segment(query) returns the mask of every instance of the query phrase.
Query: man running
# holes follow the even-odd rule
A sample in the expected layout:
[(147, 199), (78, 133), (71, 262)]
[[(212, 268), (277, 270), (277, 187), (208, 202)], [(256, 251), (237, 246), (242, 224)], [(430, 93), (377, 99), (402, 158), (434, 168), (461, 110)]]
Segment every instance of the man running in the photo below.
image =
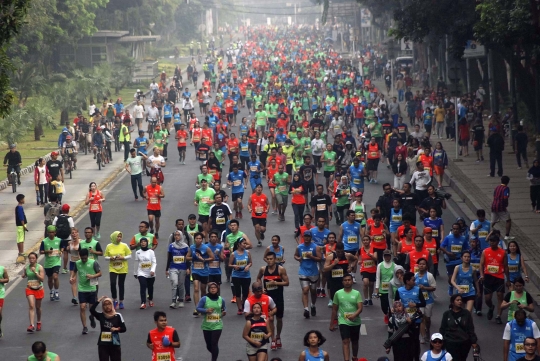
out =
[[(86, 322), (86, 311), (87, 305), (91, 306), (96, 303), (97, 297), (97, 288), (98, 278), (102, 275), (100, 267), (97, 261), (89, 258), (89, 253), (88, 249), (80, 249), (79, 252), (80, 259), (76, 261), (70, 276), (70, 283), (73, 284), (78, 281), (78, 298), (80, 306), (80, 317), (83, 327), (82, 334), (88, 334), (88, 330)], [(91, 327), (95, 329), (96, 325), (95, 319), (91, 314), (90, 316)]]
[(151, 179), (151, 184), (147, 185), (143, 190), (144, 199), (147, 199), (147, 207), (148, 221), (150, 229), (150, 233), (154, 234), (154, 219), (155, 221), (155, 234), (156, 238), (159, 238), (158, 232), (160, 227), (161, 207), (161, 199), (165, 197), (164, 192), (164, 188), (160, 185), (158, 185), (158, 179), (154, 175)]
[(315, 219), (324, 218), (326, 227), (328, 227), (329, 223), (332, 219), (332, 211), (331, 213), (332, 206), (332, 202), (331, 198), (328, 194), (324, 193), (324, 186), (321, 184), (317, 184), (316, 189), (317, 193), (311, 198), (310, 204), (311, 210), (311, 214)]
[(275, 190), (276, 199), (278, 210), (278, 221), (284, 221), (285, 219), (284, 215), (288, 202), (288, 194), (289, 188), (288, 184), (290, 183), (289, 178), (289, 174), (283, 171), (285, 168), (283, 164), (278, 165), (278, 172), (274, 174), (272, 181), (276, 186), (276, 192)]
[(269, 208), (269, 203), (268, 199), (266, 195), (262, 193), (263, 188), (262, 184), (258, 184), (255, 188), (255, 193), (250, 196), (247, 207), (252, 216), (252, 222), (255, 229), (255, 235), (258, 242), (257, 246), (260, 247), (262, 246), (262, 240), (264, 240), (264, 234), (266, 230), (267, 217)]
[[(330, 294), (330, 298), (328, 306), (332, 307), (334, 298), (337, 291), (343, 287), (343, 280), (344, 276), (351, 273), (353, 268), (355, 267), (358, 261), (358, 257), (356, 255), (344, 252), (344, 244), (340, 242), (335, 244), (334, 250), (326, 254), (325, 262), (323, 268), (323, 272), (328, 274), (329, 277), (327, 281), (329, 286)], [(333, 322), (335, 323), (335, 318), (333, 318)]]
[(483, 286), (486, 304), (489, 308), (487, 315), (487, 320), (493, 319), (494, 307), (492, 299), (493, 293), (497, 293), (497, 311), (496, 324), (502, 324), (501, 316), (502, 312), (501, 307), (505, 290), (505, 276), (507, 280), (506, 285), (510, 288), (510, 281), (508, 263), (508, 258), (505, 251), (499, 247), (499, 240), (498, 236), (494, 234), (489, 234), (488, 239), (490, 247), (483, 251), (480, 262), (480, 273), (479, 282), (483, 282)]
[[(321, 261), (322, 258), (320, 248), (310, 241), (312, 240), (311, 230), (308, 230), (303, 233), (304, 242), (299, 244), (296, 249), (294, 257), (300, 264), (298, 273), (302, 290), (302, 299), (304, 310), (304, 318), (310, 318), (310, 309), (311, 309), (311, 316), (316, 316), (316, 308), (315, 306), (317, 298), (316, 287), (319, 280), (319, 273), (317, 263)], [(309, 293), (311, 293), (311, 306), (312, 307), (308, 308), (308, 301)]]
[(180, 348), (180, 340), (177, 331), (173, 328), (167, 325), (167, 317), (164, 311), (156, 311), (153, 316), (157, 327), (148, 333), (146, 344), (148, 348), (152, 350), (152, 361), (170, 361), (175, 360), (175, 348)]
[(198, 207), (198, 214), (199, 216), (198, 221), (202, 224), (205, 240), (208, 236), (209, 230), (208, 224), (209, 220), (209, 212), (210, 208), (214, 201), (215, 189), (208, 187), (208, 183), (207, 179), (203, 178), (200, 182), (201, 188), (195, 192), (194, 201), (194, 205)]
[[(214, 255), (209, 247), (203, 243), (204, 234), (198, 231), (194, 236), (194, 244), (191, 245), (186, 257), (187, 260), (192, 262), (191, 267), (192, 267), (191, 271), (193, 280), (194, 292), (194, 303), (197, 305), (201, 297), (206, 294), (206, 286), (208, 282), (209, 274), (209, 263), (214, 261)], [(196, 309), (192, 312), (194, 317), (198, 317), (199, 314)]]
[(227, 183), (230, 188), (232, 185), (232, 195), (233, 207), (235, 211), (235, 218), (242, 218), (242, 213), (243, 205), (242, 198), (243, 200), (244, 191), (247, 187), (245, 183), (245, 179), (247, 178), (245, 171), (239, 170), (238, 164), (232, 164), (232, 172), (228, 174)]
[[(347, 221), (343, 223), (340, 227), (340, 233), (339, 231), (338, 241), (343, 242), (345, 252), (351, 254), (356, 255), (359, 250), (359, 241), (361, 237), (361, 225), (357, 222), (355, 220), (356, 215), (354, 210), (347, 210)], [(356, 271), (356, 264), (352, 270), (353, 283), (357, 283), (354, 274)]]
[(208, 229), (213, 230), (217, 230), (221, 233), (226, 230), (227, 222), (232, 219), (232, 212), (228, 204), (223, 202), (223, 197), (221, 193), (214, 193), (214, 203), (209, 210), (209, 214)]
[(214, 256), (214, 260), (209, 263), (209, 283), (215, 283), (218, 285), (222, 284), (221, 276), (222, 276), (221, 264), (225, 259), (223, 252), (223, 245), (219, 241), (221, 232), (215, 230), (211, 230), (209, 234), (209, 242), (207, 245), (210, 249)]
[(60, 271), (61, 263), (61, 255), (63, 251), (61, 247), (61, 239), (56, 236), (56, 226), (50, 224), (47, 228), (48, 237), (41, 242), (40, 249), (40, 253), (45, 255), (44, 269), (48, 280), (48, 286), (50, 290), (50, 301), (59, 301), (60, 299), (58, 289), (59, 291), (59, 282), (58, 275)]

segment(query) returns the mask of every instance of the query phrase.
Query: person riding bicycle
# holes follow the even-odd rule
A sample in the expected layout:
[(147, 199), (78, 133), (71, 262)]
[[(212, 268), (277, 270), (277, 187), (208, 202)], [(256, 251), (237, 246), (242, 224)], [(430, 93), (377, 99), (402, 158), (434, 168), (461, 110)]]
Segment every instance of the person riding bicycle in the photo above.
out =
[(88, 136), (91, 135), (91, 130), (90, 126), (91, 126), (87, 119), (88, 118), (83, 118), (82, 122), (79, 122), (78, 126), (79, 130), (80, 133), (78, 138), (79, 142), (79, 149), (81, 145), (83, 145), (88, 148), (90, 143), (89, 141), (91, 137)]
[(73, 162), (73, 168), (76, 169), (77, 158), (76, 155), (78, 151), (78, 146), (76, 142), (77, 141), (72, 140), (72, 136), (68, 135), (67, 137), (66, 135), (66, 141), (63, 143), (61, 153), (65, 164), (70, 158)]
[(103, 127), (105, 126), (97, 126), (96, 128), (96, 132), (93, 134), (92, 141), (94, 153), (94, 159), (96, 159), (96, 153), (98, 149), (100, 150), (100, 154), (101, 158), (102, 166), (105, 166), (105, 155), (103, 151), (104, 146), (106, 145), (105, 141), (105, 137), (102, 131)]
[(4, 160), (4, 166), (7, 166), (7, 175), (9, 180), (9, 174), (13, 168), (17, 174), (17, 181), (18, 185), (21, 185), (20, 176), (20, 171), (21, 173), (20, 167), (22, 164), (22, 158), (20, 153), (16, 149), (16, 145), (11, 143), (10, 147), (10, 151), (5, 155)]
[(62, 146), (66, 140), (66, 138), (68, 135), (73, 136), (70, 131), (68, 127), (64, 127), (62, 130), (61, 134), (59, 136), (58, 142), (58, 146), (59, 148), (62, 147)]

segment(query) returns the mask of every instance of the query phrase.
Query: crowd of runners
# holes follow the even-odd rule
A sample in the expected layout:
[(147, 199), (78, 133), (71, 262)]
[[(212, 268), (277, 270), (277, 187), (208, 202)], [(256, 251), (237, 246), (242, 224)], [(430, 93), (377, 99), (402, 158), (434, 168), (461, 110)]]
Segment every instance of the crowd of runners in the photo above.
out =
[[(245, 327), (237, 335), (246, 342), (244, 353), (250, 361), (282, 360), (271, 353), (286, 346), (281, 338), (286, 310), (284, 287), (295, 287), (298, 278), (304, 318), (327, 314), (329, 331), (340, 330), (344, 360), (358, 360), (362, 310), (379, 302), (381, 311), (380, 325), (389, 329), (383, 352), (393, 353), (393, 360), (465, 360), (471, 351), (478, 356), (479, 348), (473, 322), (482, 322), (483, 304), (487, 305), (487, 320), (507, 324), (504, 334), (504, 360), (532, 359), (540, 333), (536, 324), (525, 316), (535, 308), (531, 295), (523, 289), (529, 279), (517, 242), (508, 234), (492, 228), (499, 221), (507, 221), (508, 177), (503, 176), (495, 194), (491, 211), (493, 223), (486, 219), (486, 210), (477, 210), (478, 219), (468, 226), (462, 218), (445, 225), (442, 218), (449, 196), (442, 187), (442, 176), (448, 160), (440, 142), (432, 145), (432, 128), (421, 122), (408, 125), (388, 110), (396, 100), (387, 100), (363, 67), (385, 57), (375, 49), (364, 50), (360, 66), (342, 58), (320, 32), (305, 28), (260, 26), (244, 29), (243, 41), (234, 41), (226, 51), (211, 52), (204, 61), (202, 86), (190, 93), (191, 72), (185, 80), (180, 72), (168, 83), (167, 78), (156, 89), (151, 105), (133, 120), (141, 131), (126, 153), (126, 169), (131, 175), (134, 197), (146, 199), (148, 219), (139, 223), (139, 233), (132, 236), (116, 231), (104, 242), (99, 230), (105, 195), (91, 182), (86, 200), (92, 220), (92, 227), (78, 228), (69, 216), (69, 206), (64, 204), (48, 226), (38, 254), (30, 252), (24, 274), (29, 311), (28, 333), (41, 332), (46, 288), (50, 293), (50, 301), (60, 301), (60, 288), (80, 309), (81, 333), (100, 326), (98, 345), (99, 360), (121, 361), (121, 333), (130, 333), (120, 312), (125, 306), (125, 282), (130, 271), (140, 284), (140, 309), (164, 307), (154, 303), (156, 275), (163, 274), (170, 280), (171, 292), (170, 313), (189, 304), (193, 316), (201, 319), (204, 341), (213, 361), (219, 357), (219, 341), (227, 312), (246, 317)], [(183, 176), (195, 179), (194, 209), (175, 220), (166, 218), (177, 227), (170, 236), (160, 237), (162, 202), (166, 201), (162, 168), (176, 161), (167, 145), (176, 140), (179, 164), (198, 163), (201, 173)], [(181, 347), (181, 330), (168, 326), (166, 312), (154, 312), (155, 327), (145, 340), (153, 361), (175, 361), (175, 349)], [(330, 360), (323, 348), (325, 339), (319, 325), (305, 334), (299, 360)], [(288, 239), (282, 239), (268, 224), (269, 217), (284, 223), (286, 215), (295, 220)], [(29, 360), (61, 360), (41, 342), (35, 342)], [(378, 169), (386, 164), (394, 173), (394, 183), (378, 184)], [(252, 248), (264, 246), (264, 266), (253, 270)], [(24, 197), (18, 197), (17, 225), (25, 228)], [(0, 266), (0, 312), (3, 306), (4, 285), (9, 282), (6, 270)], [(145, 137), (143, 118), (157, 120), (150, 140)], [(432, 311), (435, 302), (450, 303), (450, 309), (439, 316)], [(368, 207), (362, 200), (366, 192), (381, 194), (376, 203)], [(448, 290), (437, 289), (436, 278), (445, 273), (448, 279)], [(109, 274), (111, 290), (101, 289), (97, 280)], [(157, 264), (156, 249), (167, 253), (166, 264)], [(295, 276), (286, 270), (294, 259), (300, 266)], [(442, 322), (439, 330), (430, 329), (433, 316)], [(232, 298), (225, 299), (224, 284), (230, 285)], [(69, 272), (69, 286), (58, 274)], [(430, 343), (429, 349), (421, 356), (421, 344)], [(162, 100), (161, 93), (172, 94), (173, 100)], [(142, 187), (142, 178), (150, 174), (149, 184)], [(329, 309), (321, 309), (319, 298), (323, 298)]]

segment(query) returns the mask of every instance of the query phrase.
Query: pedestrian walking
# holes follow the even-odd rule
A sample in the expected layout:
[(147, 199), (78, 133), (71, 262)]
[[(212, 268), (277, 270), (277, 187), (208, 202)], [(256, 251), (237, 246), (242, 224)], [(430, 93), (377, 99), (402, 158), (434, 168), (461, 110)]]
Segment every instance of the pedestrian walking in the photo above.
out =
[(527, 134), (525, 133), (522, 125), (518, 125), (518, 132), (515, 137), (515, 146), (516, 158), (518, 166), (518, 169), (521, 169), (521, 158), (523, 157), (525, 164), (525, 168), (529, 168), (527, 155), (528, 139)]
[(497, 162), (498, 173), (497, 171), (498, 176), (503, 176), (502, 154), (504, 150), (504, 139), (494, 126), (489, 129), (490, 134), (487, 140), (487, 144), (491, 150), (489, 155), (490, 159), (490, 171), (489, 176), (494, 178), (495, 174), (495, 165)]

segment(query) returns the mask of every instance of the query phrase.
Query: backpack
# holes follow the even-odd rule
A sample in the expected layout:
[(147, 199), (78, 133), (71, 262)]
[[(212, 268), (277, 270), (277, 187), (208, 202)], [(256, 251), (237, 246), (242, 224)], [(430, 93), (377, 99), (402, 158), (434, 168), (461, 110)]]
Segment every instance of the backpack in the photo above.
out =
[(65, 239), (69, 238), (71, 233), (71, 227), (69, 223), (70, 216), (64, 215), (59, 215), (56, 222), (57, 233), (56, 234), (57, 237), (64, 240)]

